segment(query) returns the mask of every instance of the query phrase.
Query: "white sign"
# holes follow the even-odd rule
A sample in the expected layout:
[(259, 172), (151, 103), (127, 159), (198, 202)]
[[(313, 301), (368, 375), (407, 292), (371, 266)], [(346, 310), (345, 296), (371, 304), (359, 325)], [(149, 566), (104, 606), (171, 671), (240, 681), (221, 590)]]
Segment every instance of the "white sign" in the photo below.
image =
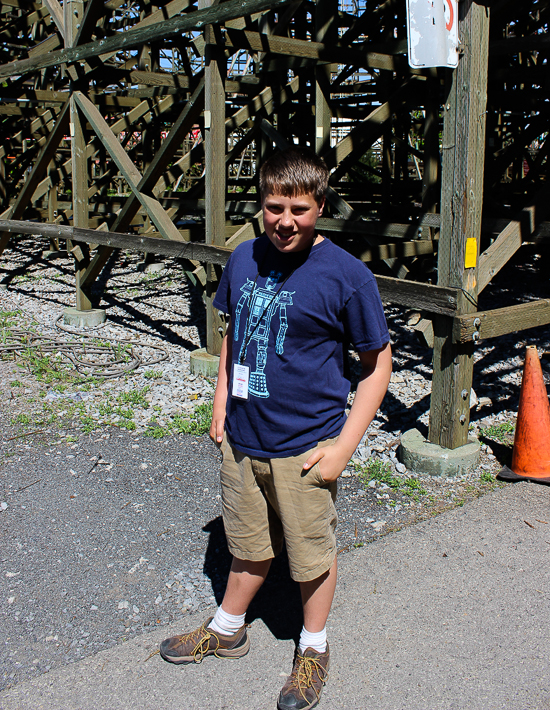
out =
[(456, 68), (458, 64), (458, 13), (457, 0), (407, 0), (408, 57), (410, 66), (414, 68), (433, 67), (445, 67)]

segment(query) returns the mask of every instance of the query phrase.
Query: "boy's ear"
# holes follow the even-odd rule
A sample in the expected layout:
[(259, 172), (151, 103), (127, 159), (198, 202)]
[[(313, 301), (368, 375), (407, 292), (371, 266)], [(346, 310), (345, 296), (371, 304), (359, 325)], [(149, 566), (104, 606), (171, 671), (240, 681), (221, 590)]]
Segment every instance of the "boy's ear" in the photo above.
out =
[(326, 199), (326, 198), (324, 195), (319, 205), (319, 212), (318, 216), (320, 217), (321, 216), (325, 205)]

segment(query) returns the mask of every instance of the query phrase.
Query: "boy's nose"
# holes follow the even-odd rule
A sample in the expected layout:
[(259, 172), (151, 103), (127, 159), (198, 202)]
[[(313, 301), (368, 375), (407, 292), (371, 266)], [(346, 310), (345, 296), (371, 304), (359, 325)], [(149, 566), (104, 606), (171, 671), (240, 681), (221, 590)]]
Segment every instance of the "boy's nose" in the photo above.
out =
[(291, 226), (293, 221), (292, 216), (289, 210), (284, 210), (281, 216), (281, 225), (286, 226)]

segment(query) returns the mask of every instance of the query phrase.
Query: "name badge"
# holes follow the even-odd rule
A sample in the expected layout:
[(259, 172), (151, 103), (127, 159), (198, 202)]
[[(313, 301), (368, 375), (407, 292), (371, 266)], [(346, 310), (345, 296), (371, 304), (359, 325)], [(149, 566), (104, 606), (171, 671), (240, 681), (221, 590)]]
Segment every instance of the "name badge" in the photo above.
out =
[(233, 398), (248, 400), (249, 396), (248, 392), (249, 384), (250, 366), (234, 363), (233, 367), (232, 384), (232, 389), (231, 394)]

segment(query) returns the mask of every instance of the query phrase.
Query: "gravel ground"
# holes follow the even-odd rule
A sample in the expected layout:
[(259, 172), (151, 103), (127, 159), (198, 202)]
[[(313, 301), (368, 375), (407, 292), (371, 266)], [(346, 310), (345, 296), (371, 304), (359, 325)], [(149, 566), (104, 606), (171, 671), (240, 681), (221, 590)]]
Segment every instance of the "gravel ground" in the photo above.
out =
[[(161, 273), (142, 273), (134, 255), (121, 254), (107, 265), (109, 277), (100, 307), (107, 308), (108, 324), (94, 331), (62, 332), (55, 326), (66, 305), (74, 305), (74, 282), (70, 260), (42, 261), (29, 240), (21, 240), (3, 255), (6, 290), (0, 292), (0, 323), (4, 344), (17, 343), (19, 349), (0, 362), (1, 473), (0, 482), (0, 529), (5, 543), (0, 554), (0, 616), (4, 640), (0, 661), (0, 690), (83, 657), (154, 627), (181, 619), (184, 627), (186, 614), (211, 607), (222, 594), (229, 563), (220, 516), (217, 450), (205, 435), (193, 436), (204, 428), (215, 382), (188, 374), (189, 351), (204, 344), (204, 320), (199, 295), (184, 282), (179, 265), (169, 260)], [(393, 308), (387, 310), (395, 355), (392, 382), (380, 412), (341, 480), (338, 501), (340, 554), (382, 535), (465, 502), (495, 487), (494, 476), (509, 455), (525, 344), (536, 343), (543, 352), (550, 347), (548, 331), (542, 328), (481, 344), (476, 351), (472, 429), (484, 435), (480, 466), (466, 477), (443, 480), (409, 474), (395, 457), (401, 432), (413, 427), (426, 431), (430, 388), (430, 350), (420, 347), (407, 324), (412, 314)], [(535, 259), (525, 269), (530, 294), (514, 292), (506, 272), (485, 296), (487, 307), (547, 293), (547, 277), (540, 276)], [(266, 591), (275, 584), (296, 595), (283, 558), (274, 563)], [(113, 368), (125, 368), (138, 356), (143, 364), (124, 375), (103, 379)], [(64, 349), (95, 367), (67, 361)], [(548, 359), (541, 359), (547, 373)]]

